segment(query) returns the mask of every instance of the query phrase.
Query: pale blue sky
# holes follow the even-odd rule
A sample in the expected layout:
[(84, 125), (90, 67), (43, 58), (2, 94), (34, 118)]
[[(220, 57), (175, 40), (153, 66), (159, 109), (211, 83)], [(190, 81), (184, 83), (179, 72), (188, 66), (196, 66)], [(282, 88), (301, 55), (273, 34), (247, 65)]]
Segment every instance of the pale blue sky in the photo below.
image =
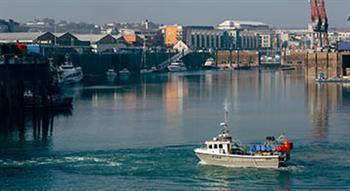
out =
[[(182, 24), (193, 24), (214, 25), (226, 19), (247, 20), (253, 20), (262, 21), (273, 26), (280, 27), (305, 27), (310, 19), (309, 12), (311, 11), (307, 0), (0, 0), (0, 18), (13, 18), (17, 20), (24, 21), (30, 20), (36, 17), (50, 17), (59, 20), (80, 21), (84, 21), (92, 23), (104, 23), (113, 21), (122, 22), (120, 21), (135, 22), (148, 18), (150, 20), (158, 23), (169, 24), (177, 23)], [(326, 0), (331, 27), (346, 27), (350, 28), (350, 22), (346, 21), (350, 13), (350, 0)]]

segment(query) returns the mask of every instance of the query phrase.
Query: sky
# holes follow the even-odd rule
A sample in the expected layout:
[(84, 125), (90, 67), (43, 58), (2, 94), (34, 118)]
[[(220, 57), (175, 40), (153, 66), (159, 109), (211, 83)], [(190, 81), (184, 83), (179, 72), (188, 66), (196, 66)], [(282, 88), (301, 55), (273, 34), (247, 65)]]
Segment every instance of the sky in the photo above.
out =
[[(12, 18), (21, 22), (41, 18), (49, 17), (58, 20), (65, 20), (79, 22), (84, 22), (100, 24), (112, 22), (139, 22), (146, 19), (161, 24), (207, 25), (215, 25), (227, 19), (261, 21), (275, 27), (306, 27), (310, 19), (310, 8), (308, 0), (0, 0), (0, 18), (7, 19)], [(350, 22), (346, 20), (350, 15), (350, 0), (326, 0), (326, 4), (329, 17), (330, 27), (339, 27), (350, 28)]]

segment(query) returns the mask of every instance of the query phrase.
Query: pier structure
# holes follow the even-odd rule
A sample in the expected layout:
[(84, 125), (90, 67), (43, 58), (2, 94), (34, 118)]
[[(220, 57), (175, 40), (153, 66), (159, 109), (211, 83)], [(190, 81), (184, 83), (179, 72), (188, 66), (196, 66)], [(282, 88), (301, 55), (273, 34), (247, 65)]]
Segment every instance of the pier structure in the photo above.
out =
[[(49, 61), (40, 55), (22, 55), (10, 54), (2, 52), (3, 61), (0, 65), (0, 117), (3, 124), (8, 123), (6, 126), (10, 127), (15, 125), (24, 126), (18, 123), (24, 123), (25, 113), (27, 109), (31, 109), (33, 117), (43, 108), (47, 108), (51, 99), (51, 101), (56, 90), (53, 84)], [(30, 103), (31, 108), (26, 108), (27, 105), (26, 92), (30, 94), (30, 100), (34, 100)]]
[(291, 51), (287, 52), (282, 50), (281, 63), (283, 65), (290, 65), (305, 68), (305, 75), (306, 77), (315, 79), (321, 75), (322, 75), (328, 79), (331, 79), (336, 77), (341, 78), (350, 78), (350, 51), (310, 51), (304, 50), (306, 51)]
[(217, 65), (219, 68), (226, 69), (232, 69), (246, 67), (258, 67), (260, 64), (260, 53), (257, 51), (250, 51), (230, 50), (224, 50), (220, 51), (217, 51), (216, 57)]
[(306, 64), (306, 68), (305, 73), (308, 78), (313, 78), (313, 79), (317, 78), (321, 75), (325, 76), (326, 79), (339, 78), (347, 79), (350, 78), (350, 52), (311, 52), (313, 53), (306, 52), (305, 54)]

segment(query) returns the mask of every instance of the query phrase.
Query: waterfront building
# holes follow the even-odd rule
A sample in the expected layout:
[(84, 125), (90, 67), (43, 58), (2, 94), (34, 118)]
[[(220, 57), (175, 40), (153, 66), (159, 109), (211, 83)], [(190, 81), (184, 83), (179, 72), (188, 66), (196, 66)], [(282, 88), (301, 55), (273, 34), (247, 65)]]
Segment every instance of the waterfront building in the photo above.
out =
[(77, 37), (72, 34), (68, 32), (66, 33), (57, 38), (57, 44), (63, 46), (81, 46), (90, 47), (90, 44), (92, 44), (88, 41), (82, 41), (77, 38)]
[(249, 31), (240, 31), (238, 34), (238, 38), (237, 49), (246, 50), (255, 50), (260, 48), (259, 43), (259, 37), (256, 33)]
[(161, 29), (163, 30), (164, 36), (164, 42), (167, 47), (171, 47), (175, 45), (180, 40), (181, 40), (182, 31), (182, 27), (178, 25), (166, 25), (168, 26), (163, 26)]
[(133, 46), (142, 47), (144, 44), (144, 39), (143, 39), (137, 35), (135, 34), (124, 34), (126, 35), (122, 35), (124, 39), (129, 46)]
[(217, 29), (224, 30), (262, 30), (269, 30), (269, 26), (266, 24), (261, 22), (251, 21), (247, 21), (229, 20), (225, 20), (225, 21), (219, 24), (218, 23)]
[(340, 32), (336, 32), (335, 34), (337, 41), (342, 41), (349, 40), (350, 42), (350, 31), (338, 31)]
[(110, 34), (108, 34), (96, 42), (96, 51), (99, 52), (111, 51), (114, 52), (119, 49), (126, 48), (128, 45), (127, 41), (120, 35), (114, 36)]
[(290, 65), (301, 66), (305, 66), (306, 64), (306, 60), (305, 60), (307, 52), (300, 50), (287, 50), (285, 49), (281, 54), (281, 64), (284, 65)]
[(243, 67), (255, 67), (259, 66), (260, 62), (260, 56), (258, 51), (254, 50), (219, 50), (221, 51), (217, 51), (217, 64), (219, 68), (227, 69), (231, 69)]
[(230, 38), (228, 32), (226, 31), (215, 29), (212, 27), (186, 27), (185, 29), (184, 27), (185, 42), (190, 48), (194, 50), (209, 49), (227, 49), (230, 43), (229, 42)]
[(54, 34), (50, 32), (47, 32), (37, 37), (33, 42), (37, 44), (44, 45), (56, 44), (57, 40), (57, 38)]
[(124, 36), (128, 42), (131, 42), (136, 40), (136, 38), (141, 38), (142, 40), (145, 44), (140, 45), (140, 46), (153, 47), (163, 46), (164, 44), (164, 40), (162, 32), (159, 28), (155, 28), (154, 24), (145, 20), (147, 21), (142, 22), (141, 25), (129, 26), (126, 28), (121, 28), (118, 30), (120, 34)]
[(265, 48), (267, 49), (272, 48), (272, 41), (273, 35), (271, 33), (265, 32), (266, 33), (261, 33), (257, 34), (259, 35), (259, 43), (261, 48)]
[(233, 49), (237, 49), (239, 46), (238, 44), (240, 43), (239, 32), (239, 30), (226, 30), (229, 36), (229, 42), (228, 49), (233, 50)]

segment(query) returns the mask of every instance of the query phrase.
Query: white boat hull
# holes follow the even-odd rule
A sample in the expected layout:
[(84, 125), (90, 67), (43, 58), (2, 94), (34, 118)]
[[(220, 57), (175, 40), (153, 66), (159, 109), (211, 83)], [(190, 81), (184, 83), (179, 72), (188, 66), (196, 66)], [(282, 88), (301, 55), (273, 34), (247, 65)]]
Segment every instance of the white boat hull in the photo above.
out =
[(187, 71), (186, 67), (178, 66), (170, 66), (172, 65), (168, 66), (168, 70), (171, 72), (176, 72)]
[(201, 161), (202, 165), (203, 164), (228, 167), (241, 168), (251, 167), (256, 168), (279, 168), (280, 166), (279, 156), (278, 155), (266, 156), (235, 155), (231, 154), (217, 154), (205, 152), (201, 152), (201, 150), (199, 149), (195, 149), (195, 153)]

